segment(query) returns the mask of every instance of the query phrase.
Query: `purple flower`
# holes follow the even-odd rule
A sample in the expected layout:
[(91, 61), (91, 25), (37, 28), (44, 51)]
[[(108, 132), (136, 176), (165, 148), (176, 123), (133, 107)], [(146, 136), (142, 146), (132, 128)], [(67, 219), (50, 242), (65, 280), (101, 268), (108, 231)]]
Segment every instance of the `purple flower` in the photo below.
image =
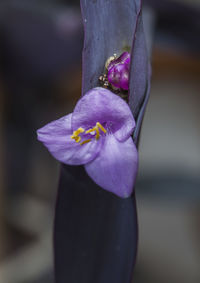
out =
[(108, 80), (114, 87), (121, 88), (125, 90), (128, 90), (129, 86), (129, 75), (130, 59), (130, 55), (128, 52), (124, 52), (120, 57), (114, 60), (112, 60), (108, 67)]
[(136, 176), (138, 165), (138, 155), (137, 150), (131, 136), (135, 126), (135, 121), (128, 105), (123, 99), (106, 89), (98, 87), (89, 91), (80, 99), (75, 107), (74, 112), (48, 124), (37, 131), (38, 136), (38, 140), (42, 141), (54, 157), (61, 162), (71, 165), (84, 165), (86, 171), (93, 181), (104, 189), (113, 193), (123, 198), (130, 196), (132, 192)]

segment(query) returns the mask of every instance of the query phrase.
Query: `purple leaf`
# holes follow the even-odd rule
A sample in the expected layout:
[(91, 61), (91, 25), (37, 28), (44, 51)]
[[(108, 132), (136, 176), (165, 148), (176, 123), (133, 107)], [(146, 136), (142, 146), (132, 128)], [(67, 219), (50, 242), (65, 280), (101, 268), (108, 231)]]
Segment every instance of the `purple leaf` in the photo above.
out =
[(119, 0), (113, 0), (105, 1), (107, 0), (91, 1), (87, 0), (85, 1), (81, 1), (82, 14), (85, 33), (83, 56), (83, 69), (82, 90), (82, 94), (86, 93), (90, 89), (98, 85), (98, 78), (103, 73), (106, 60), (115, 53), (119, 55), (125, 50), (130, 51), (131, 49), (136, 27), (137, 16), (140, 4), (140, 1), (126, 0), (125, 1)]
[[(66, 282), (71, 283), (77, 282), (82, 283), (131, 283), (137, 248), (137, 218), (135, 198), (135, 194), (126, 199), (121, 199), (108, 192), (103, 190), (90, 179), (83, 166), (69, 166), (63, 165), (61, 175), (56, 209), (54, 243), (55, 247), (55, 261), (56, 283)], [(136, 120), (136, 127), (133, 137), (135, 142), (138, 142), (139, 133), (149, 93), (149, 85), (150, 74), (141, 18), (141, 1), (137, 0), (82, 0), (81, 4), (83, 21), (85, 30), (85, 37), (83, 53), (83, 65), (82, 94), (97, 86), (99, 77), (104, 71), (105, 61), (116, 52), (118, 56), (125, 51), (131, 51), (129, 97), (129, 104)]]
[(103, 73), (106, 60), (115, 53), (120, 54), (126, 49), (131, 53), (129, 92), (129, 104), (135, 118), (137, 118), (141, 110), (140, 117), (136, 126), (137, 130), (134, 139), (137, 142), (145, 109), (149, 94), (150, 86), (150, 81), (151, 73), (143, 28), (141, 0), (109, 0), (93, 1), (87, 0), (81, 2), (82, 14), (85, 33), (83, 55), (82, 95), (92, 88), (98, 86), (98, 78)]
[(97, 186), (87, 174), (82, 166), (72, 166), (62, 165), (61, 176), (58, 193), (54, 231), (55, 263), (55, 283), (62, 283), (66, 282), (71, 283), (77, 282), (84, 283), (109, 283), (113, 282), (118, 283), (131, 283), (133, 265), (135, 261), (137, 247), (137, 220), (135, 199), (135, 195), (129, 198), (123, 200), (104, 190)]
[(148, 75), (148, 71), (149, 65), (148, 56), (143, 28), (142, 16), (141, 15), (141, 10), (140, 10), (137, 16), (137, 21), (132, 48), (131, 56), (131, 60), (129, 80), (129, 104), (135, 118), (138, 114), (142, 103), (144, 99), (149, 78)]

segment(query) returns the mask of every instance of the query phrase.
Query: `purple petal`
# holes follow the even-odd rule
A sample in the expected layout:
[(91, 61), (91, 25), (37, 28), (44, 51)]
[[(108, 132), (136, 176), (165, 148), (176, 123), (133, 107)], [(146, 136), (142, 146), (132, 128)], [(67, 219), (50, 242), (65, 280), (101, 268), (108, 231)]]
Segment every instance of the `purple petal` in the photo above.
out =
[(135, 121), (128, 105), (124, 100), (110, 91), (106, 89), (98, 87), (91, 90), (85, 95), (80, 99), (75, 108), (72, 117), (72, 125), (73, 131), (80, 127), (89, 127), (94, 126), (98, 121), (102, 124), (109, 123), (109, 127), (119, 141), (123, 141), (127, 139), (132, 133), (135, 126)]
[(122, 88), (123, 89), (128, 90), (129, 86), (129, 71), (128, 67), (124, 64), (118, 64), (114, 66), (108, 71), (108, 81), (114, 86), (118, 88)]
[(71, 165), (78, 165), (85, 164), (89, 162), (95, 158), (102, 146), (103, 138), (97, 141), (94, 139), (90, 142), (81, 146), (81, 145), (77, 143), (71, 139), (72, 132), (71, 125), (71, 120), (72, 114), (63, 117), (59, 119), (48, 124), (42, 128), (37, 131), (38, 136), (38, 140), (44, 143), (44, 144), (48, 149), (51, 154), (58, 160), (63, 163)]
[(120, 57), (119, 56), (116, 60), (112, 60), (109, 65), (108, 68), (108, 72), (114, 65), (119, 64), (125, 64), (129, 69), (130, 61), (130, 54), (127, 52), (123, 52)]
[(113, 193), (120, 197), (125, 198), (129, 197), (131, 195), (135, 181), (138, 168), (138, 155), (137, 150), (133, 141), (131, 137), (126, 141), (122, 142), (117, 141), (113, 135), (108, 135), (105, 140), (103, 147), (96, 159), (89, 163), (84, 166), (88, 174), (94, 181), (96, 183), (104, 189)]

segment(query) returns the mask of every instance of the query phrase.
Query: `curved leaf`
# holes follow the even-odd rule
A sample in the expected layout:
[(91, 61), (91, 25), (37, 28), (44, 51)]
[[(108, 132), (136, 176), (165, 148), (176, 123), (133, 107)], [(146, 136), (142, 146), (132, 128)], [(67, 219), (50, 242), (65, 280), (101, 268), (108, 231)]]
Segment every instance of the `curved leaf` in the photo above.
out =
[[(66, 166), (62, 165), (55, 219), (54, 237), (55, 253), (55, 275), (57, 283), (112, 283), (130, 283), (132, 279), (132, 274), (136, 258), (138, 233), (135, 194), (126, 199), (121, 199), (108, 192), (103, 190), (90, 179), (82, 166)], [(138, 139), (146, 104), (148, 99), (150, 74), (141, 16), (141, 0), (81, 0), (82, 15), (85, 31), (85, 37), (83, 53), (83, 64), (82, 95), (92, 88), (98, 86), (98, 79), (104, 70), (104, 65), (107, 58), (115, 53), (120, 54), (125, 50), (131, 50), (131, 63), (129, 97), (129, 104), (137, 121), (135, 133), (133, 137), (136, 143)]]

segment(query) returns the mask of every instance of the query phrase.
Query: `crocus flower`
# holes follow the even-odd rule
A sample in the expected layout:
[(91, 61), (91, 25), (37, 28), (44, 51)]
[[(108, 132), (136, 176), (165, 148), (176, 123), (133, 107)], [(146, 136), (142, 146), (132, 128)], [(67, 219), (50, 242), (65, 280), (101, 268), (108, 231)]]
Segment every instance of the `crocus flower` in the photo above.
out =
[(125, 52), (121, 54), (121, 56), (114, 60), (112, 60), (108, 66), (108, 81), (115, 87), (120, 88), (126, 90), (128, 90), (129, 86), (129, 76), (130, 58), (130, 54), (127, 52)]
[(38, 139), (43, 142), (53, 156), (58, 160), (63, 163), (71, 165), (84, 165), (86, 171), (93, 181), (104, 189), (113, 193), (120, 197), (125, 198), (131, 195), (133, 188), (136, 176), (138, 164), (138, 156), (136, 147), (131, 136), (135, 126), (135, 121), (128, 105), (123, 99), (106, 89), (98, 87), (90, 90), (79, 100), (72, 113), (48, 124), (37, 131)]

